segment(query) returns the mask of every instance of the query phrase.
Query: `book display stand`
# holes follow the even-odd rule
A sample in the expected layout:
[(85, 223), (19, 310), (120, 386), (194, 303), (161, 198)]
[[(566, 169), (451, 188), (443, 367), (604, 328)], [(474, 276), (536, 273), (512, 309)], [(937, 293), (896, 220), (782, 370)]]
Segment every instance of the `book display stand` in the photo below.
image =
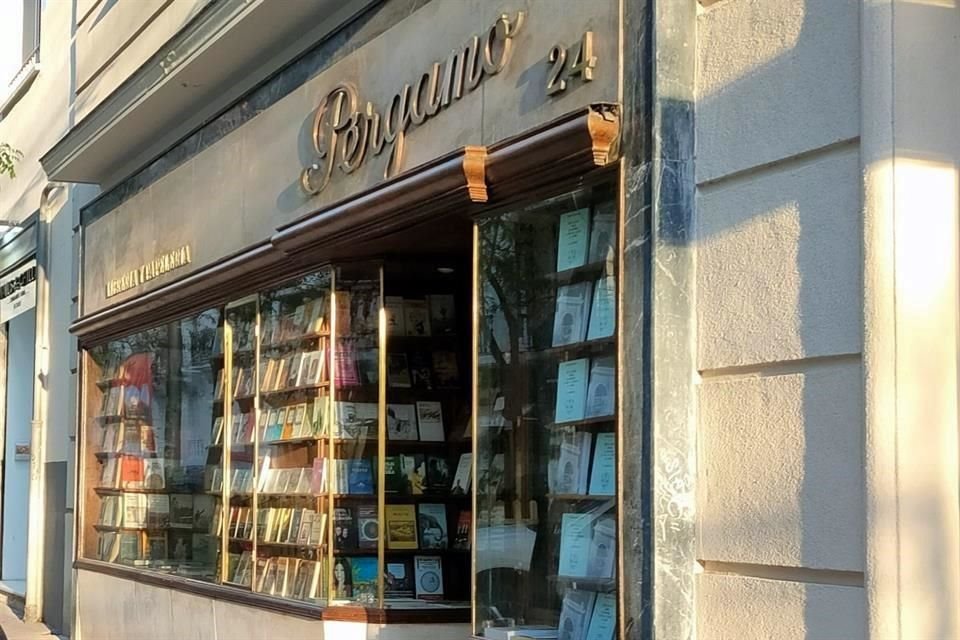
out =
[(614, 192), (608, 185), (593, 186), (478, 222), (477, 304), (479, 309), (477, 415), (475, 634), (488, 638), (526, 637), (613, 640), (617, 616), (618, 513), (617, 508), (617, 277), (616, 226)]

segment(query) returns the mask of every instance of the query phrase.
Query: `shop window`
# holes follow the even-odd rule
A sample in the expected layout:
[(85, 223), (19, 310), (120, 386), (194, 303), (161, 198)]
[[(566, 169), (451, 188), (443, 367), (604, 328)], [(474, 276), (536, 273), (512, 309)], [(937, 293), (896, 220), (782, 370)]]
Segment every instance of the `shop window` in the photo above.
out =
[(599, 185), (484, 219), (477, 223), (477, 282), (479, 317), (477, 389), (475, 615), (476, 635), (490, 638), (529, 637), (613, 639), (617, 617), (617, 480), (616, 209), (613, 188)]

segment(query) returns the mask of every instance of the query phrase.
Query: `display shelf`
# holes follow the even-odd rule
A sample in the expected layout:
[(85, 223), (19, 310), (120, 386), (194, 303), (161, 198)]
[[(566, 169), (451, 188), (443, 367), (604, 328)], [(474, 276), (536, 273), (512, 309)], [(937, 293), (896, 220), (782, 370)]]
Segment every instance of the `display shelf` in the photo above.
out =
[(616, 416), (602, 416), (600, 417), (588, 418), (580, 420), (549, 423), (545, 425), (545, 429), (562, 429), (571, 427), (584, 430), (593, 429), (599, 430), (608, 427), (616, 427)]
[[(267, 399), (280, 398), (301, 393), (307, 395), (311, 392), (316, 392), (312, 395), (325, 395), (329, 390), (329, 381), (324, 381), (317, 384), (292, 387), (268, 391), (261, 391), (260, 394), (261, 399)], [(323, 394), (318, 392), (324, 392)]]
[(529, 360), (557, 360), (561, 361), (593, 356), (600, 355), (616, 349), (616, 337), (607, 337), (579, 342), (536, 350), (528, 350), (521, 353), (522, 358)]
[(554, 286), (563, 286), (580, 282), (593, 281), (609, 273), (610, 263), (605, 260), (585, 264), (577, 267), (556, 272), (548, 273), (544, 275), (543, 280)]
[(615, 495), (601, 495), (579, 494), (553, 494), (549, 493), (544, 497), (548, 500), (562, 502), (578, 502), (583, 501), (600, 502), (609, 501), (615, 499)]
[(330, 338), (330, 331), (311, 333), (279, 340), (275, 342), (268, 343), (261, 345), (261, 352), (266, 351), (289, 350), (293, 347), (297, 347), (309, 342), (322, 338)]
[(95, 487), (94, 490), (98, 495), (121, 495), (126, 493), (133, 494), (165, 495), (178, 492), (177, 490), (169, 489), (145, 489), (141, 488), (137, 489), (127, 488)]
[(616, 578), (598, 578), (552, 575), (548, 577), (548, 581), (552, 583), (560, 583), (574, 589), (579, 589), (603, 593), (612, 593), (616, 591), (618, 582)]
[(98, 531), (118, 532), (131, 531), (129, 532), (143, 531), (168, 531), (172, 530), (189, 531), (194, 531), (191, 529), (173, 527), (169, 525), (161, 526), (151, 526), (147, 525), (134, 527), (130, 526), (122, 526), (106, 525), (97, 523), (92, 526)]

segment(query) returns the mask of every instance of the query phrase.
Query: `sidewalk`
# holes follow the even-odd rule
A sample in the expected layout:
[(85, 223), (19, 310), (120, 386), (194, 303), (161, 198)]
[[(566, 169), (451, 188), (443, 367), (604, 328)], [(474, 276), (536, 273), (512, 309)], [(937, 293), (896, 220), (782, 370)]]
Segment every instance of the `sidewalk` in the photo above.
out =
[(37, 640), (41, 639), (52, 640), (60, 637), (52, 634), (46, 626), (41, 623), (24, 623), (19, 615), (4, 602), (0, 599), (0, 640)]

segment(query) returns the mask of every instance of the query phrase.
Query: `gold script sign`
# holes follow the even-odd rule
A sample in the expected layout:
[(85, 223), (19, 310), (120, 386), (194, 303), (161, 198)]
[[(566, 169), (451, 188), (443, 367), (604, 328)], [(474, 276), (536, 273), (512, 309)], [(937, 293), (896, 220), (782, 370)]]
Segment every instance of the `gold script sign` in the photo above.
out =
[(134, 269), (108, 282), (106, 288), (106, 297), (109, 298), (123, 292), (141, 285), (164, 274), (187, 265), (191, 263), (191, 252), (189, 244), (165, 253)]
[(519, 10), (512, 20), (508, 14), (503, 14), (482, 34), (472, 36), (442, 62), (436, 62), (412, 84), (406, 83), (391, 100), (382, 114), (368, 101), (361, 109), (357, 89), (349, 83), (339, 84), (327, 94), (318, 107), (312, 130), (312, 141), (315, 152), (314, 161), (301, 173), (301, 184), (306, 193), (317, 194), (328, 185), (335, 168), (348, 175), (357, 170), (369, 155), (378, 156), (388, 147), (390, 152), (383, 178), (388, 178), (398, 173), (403, 164), (405, 134), (411, 127), (420, 125), (476, 88), (484, 77), (499, 74), (509, 62), (513, 48), (513, 40), (523, 26), (526, 14)]

